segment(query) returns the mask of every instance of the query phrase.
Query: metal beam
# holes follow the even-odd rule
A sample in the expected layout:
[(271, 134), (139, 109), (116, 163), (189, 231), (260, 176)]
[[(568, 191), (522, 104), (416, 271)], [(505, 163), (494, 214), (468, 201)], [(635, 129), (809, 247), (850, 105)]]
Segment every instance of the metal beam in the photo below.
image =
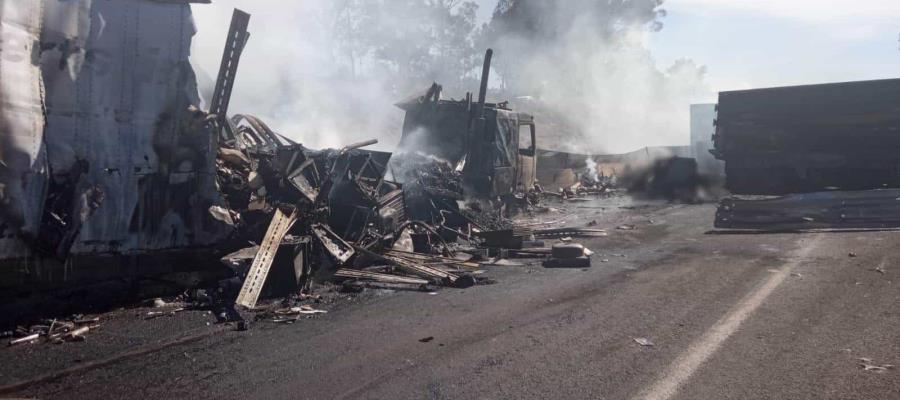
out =
[(209, 112), (216, 115), (222, 120), (226, 119), (229, 104), (237, 70), (242, 52), (249, 38), (249, 33), (247, 30), (249, 24), (250, 14), (234, 8), (231, 24), (226, 42), (215, 88), (211, 102)]
[(297, 210), (292, 211), (290, 215), (286, 214), (277, 208), (253, 262), (236, 301), (237, 304), (251, 309), (255, 307), (280, 244), (287, 232), (298, 218)]

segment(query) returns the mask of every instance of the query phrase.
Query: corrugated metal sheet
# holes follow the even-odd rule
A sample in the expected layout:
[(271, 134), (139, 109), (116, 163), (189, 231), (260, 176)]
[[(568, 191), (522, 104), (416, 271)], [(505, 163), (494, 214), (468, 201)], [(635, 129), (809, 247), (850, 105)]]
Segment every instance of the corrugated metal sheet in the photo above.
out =
[[(199, 103), (194, 73), (189, 63), (189, 49), (195, 30), (189, 4), (182, 2), (161, 2), (146, 0), (31, 0), (4, 2), (1, 17), (3, 32), (0, 87), (3, 97), (2, 159), (19, 173), (3, 181), (8, 187), (24, 170), (37, 177), (45, 164), (41, 148), (45, 148), (50, 172), (57, 183), (76, 167), (88, 166), (75, 185), (74, 203), (89, 188), (99, 187), (105, 195), (99, 207), (83, 224), (71, 249), (71, 255), (136, 254), (152, 250), (193, 248), (210, 245), (228, 233), (227, 227), (209, 216), (208, 207), (222, 202), (215, 185), (215, 138), (202, 128), (203, 123), (188, 107)], [(34, 178), (19, 197), (28, 205), (29, 226), (36, 228), (40, 215), (43, 187), (52, 192), (54, 187)], [(0, 259), (14, 259), (23, 254), (1, 247)], [(45, 88), (46, 129), (44, 123), (40, 91), (42, 78)], [(25, 61), (6, 60), (16, 53)], [(13, 43), (17, 51), (6, 51)]]
[(46, 157), (43, 144), (44, 126), (41, 73), (36, 61), (40, 50), (39, 41), (41, 29), (43, 1), (2, 1), (0, 5), (0, 89), (0, 182), (0, 224), (2, 231), (0, 238), (0, 253), (7, 257), (24, 257), (28, 255), (27, 248), (19, 237), (24, 232), (36, 232), (39, 224), (46, 169)]

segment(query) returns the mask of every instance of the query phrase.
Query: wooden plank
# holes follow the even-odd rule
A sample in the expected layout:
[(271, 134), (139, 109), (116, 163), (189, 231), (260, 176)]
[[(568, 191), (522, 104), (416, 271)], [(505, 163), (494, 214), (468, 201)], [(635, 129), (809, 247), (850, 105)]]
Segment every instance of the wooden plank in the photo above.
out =
[(275, 213), (265, 235), (238, 296), (235, 304), (250, 308), (255, 307), (264, 284), (280, 244), (283, 238), (290, 228), (296, 221), (299, 213), (295, 210), (289, 215), (284, 214), (280, 209), (276, 209)]
[(382, 260), (401, 269), (406, 273), (428, 279), (434, 279), (451, 283), (452, 284), (460, 278), (457, 275), (434, 268), (426, 266), (397, 257), (375, 253), (361, 247), (356, 246), (356, 250), (368, 256)]
[(423, 279), (373, 272), (348, 269), (340, 269), (335, 272), (336, 277), (359, 279), (369, 280), (387, 283), (410, 284), (425, 285), (429, 283), (429, 281)]
[(396, 250), (388, 250), (383, 254), (390, 256), (405, 259), (413, 262), (417, 262), (428, 265), (441, 264), (464, 268), (477, 269), (481, 266), (477, 263), (439, 256), (419, 253), (413, 253)]
[(407, 273), (430, 279), (445, 280), (452, 284), (459, 278), (455, 274), (443, 271), (442, 270), (402, 259), (402, 258), (383, 255), (382, 258), (403, 270)]

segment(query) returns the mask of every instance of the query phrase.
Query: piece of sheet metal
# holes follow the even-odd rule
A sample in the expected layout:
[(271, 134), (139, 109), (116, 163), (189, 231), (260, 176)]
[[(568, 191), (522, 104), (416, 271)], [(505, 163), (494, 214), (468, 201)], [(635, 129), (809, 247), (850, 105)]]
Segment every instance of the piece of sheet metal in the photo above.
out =
[(313, 224), (311, 227), (312, 232), (330, 254), (341, 264), (346, 263), (355, 253), (353, 247), (336, 234), (324, 224)]
[(249, 308), (254, 308), (258, 300), (261, 291), (264, 285), (270, 269), (282, 240), (290, 228), (298, 218), (298, 213), (295, 209), (290, 215), (286, 214), (277, 208), (265, 235), (264, 239), (256, 255), (236, 301), (236, 304)]
[(315, 164), (313, 159), (308, 159), (288, 176), (288, 181), (302, 194), (311, 202), (314, 203), (319, 195), (319, 189), (310, 183), (310, 179), (306, 176), (311, 175), (316, 182), (319, 179)]
[(726, 198), (721, 201), (716, 213), (715, 227), (718, 229), (778, 232), (793, 231), (841, 231), (900, 229), (900, 189), (882, 189), (867, 191), (836, 191), (795, 194), (772, 198), (758, 199)]
[(224, 204), (216, 186), (216, 137), (204, 129), (203, 113), (193, 111), (199, 100), (194, 73), (190, 65), (190, 46), (195, 30), (190, 6), (184, 1), (164, 2), (144, 0), (17, 0), (0, 2), (0, 63), (0, 137), (1, 164), (16, 170), (0, 179), (5, 192), (21, 200), (7, 204), (21, 204), (16, 221), (0, 214), (0, 289), (26, 282), (61, 283), (96, 275), (99, 266), (85, 263), (51, 263), (35, 254), (19, 237), (38, 237), (47, 216), (45, 204), (53, 185), (48, 184), (51, 171), (55, 181), (71, 176), (74, 169), (85, 169), (68, 195), (74, 205), (87, 190), (105, 194), (105, 200), (83, 223), (73, 240), (70, 254), (75, 258), (111, 256), (136, 257), (163, 250), (205, 249), (230, 233), (232, 228), (210, 216), (209, 207)]
[(334, 276), (342, 278), (355, 279), (388, 283), (407, 284), (426, 285), (430, 282), (424, 279), (372, 272), (349, 269), (340, 269), (335, 272)]
[(41, 214), (40, 206), (46, 181), (46, 155), (43, 144), (44, 127), (43, 106), (43, 91), (40, 68), (34, 62), (33, 56), (40, 52), (39, 46), (42, 21), (43, 1), (0, 1), (0, 104), (0, 205), (0, 255), (11, 258), (29, 256), (28, 248), (19, 238), (22, 232), (36, 232)]
[(209, 112), (217, 115), (221, 118), (227, 118), (227, 112), (238, 66), (242, 52), (246, 43), (249, 38), (248, 25), (249, 25), (250, 15), (238, 9), (234, 9), (231, 24), (226, 42), (218, 76)]
[[(217, 237), (204, 214), (210, 205), (218, 203), (213, 176), (215, 155), (209, 142), (190, 127), (186, 113), (189, 105), (199, 103), (195, 78), (189, 64), (190, 44), (195, 31), (189, 6), (185, 4), (167, 4), (137, 0), (93, 2), (70, 13), (54, 12), (64, 19), (44, 29), (49, 32), (66, 26), (65, 35), (52, 35), (53, 41), (77, 47), (68, 50), (62, 45), (41, 55), (41, 66), (47, 86), (47, 120), (46, 142), (53, 174), (65, 174), (79, 160), (85, 160), (89, 166), (81, 185), (98, 185), (107, 195), (107, 201), (84, 226), (72, 250), (76, 253), (130, 252), (185, 247), (207, 244)], [(58, 8), (71, 2), (47, 2)]]

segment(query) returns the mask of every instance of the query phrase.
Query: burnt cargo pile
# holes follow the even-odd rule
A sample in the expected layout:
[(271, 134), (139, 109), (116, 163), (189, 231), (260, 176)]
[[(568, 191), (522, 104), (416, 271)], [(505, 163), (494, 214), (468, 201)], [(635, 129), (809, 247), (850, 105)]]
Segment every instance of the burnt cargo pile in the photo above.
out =
[[(475, 283), (471, 277), (464, 279), (463, 261), (450, 258), (436, 262), (440, 266), (423, 266), (420, 260), (429, 258), (421, 253), (415, 262), (408, 259), (413, 256), (397, 251), (399, 241), (406, 236), (418, 237), (423, 244), (419, 247), (436, 256), (454, 257), (455, 251), (431, 223), (409, 219), (401, 184), (385, 180), (386, 167), (391, 154), (358, 149), (375, 141), (360, 143), (337, 150), (310, 150), (269, 130), (265, 124), (253, 117), (234, 116), (227, 125), (235, 128), (233, 138), (223, 141), (218, 159), (219, 181), (228, 205), (220, 214), (235, 226), (234, 236), (243, 239), (254, 238), (260, 245), (249, 253), (256, 253), (249, 265), (238, 263), (237, 274), (246, 277), (236, 303), (252, 309), (262, 291), (272, 266), (279, 259), (289, 260), (294, 274), (292, 282), (300, 288), (309, 288), (316, 276), (336, 276), (343, 279), (413, 285), (412, 289), (426, 285), (462, 285)], [(455, 210), (433, 208), (425, 214), (452, 214)], [(464, 231), (469, 227), (439, 225), (443, 230)], [(359, 270), (367, 267), (372, 274), (350, 272), (341, 268)], [(386, 277), (396, 271), (405, 277)]]
[[(232, 305), (255, 309), (260, 298), (310, 299), (318, 286), (356, 291), (371, 287), (427, 291), (440, 287), (466, 287), (482, 282), (469, 272), (498, 257), (551, 258), (551, 248), (522, 249), (530, 238), (597, 234), (593, 230), (565, 229), (542, 232), (516, 226), (507, 216), (516, 208), (527, 208), (538, 201), (534, 176), (535, 132), (533, 118), (511, 111), (504, 103), (486, 103), (486, 74), (478, 102), (441, 100), (439, 84), (404, 106), (408, 111), (401, 154), (364, 150), (378, 140), (350, 144), (340, 149), (312, 150), (272, 130), (265, 122), (251, 115), (229, 115), (228, 108), (242, 52), (248, 41), (249, 14), (235, 10), (209, 110), (201, 110), (188, 55), (193, 29), (170, 30), (160, 36), (145, 38), (147, 46), (175, 47), (163, 70), (177, 72), (175, 80), (159, 77), (139, 94), (128, 92), (136, 80), (147, 78), (130, 68), (111, 76), (93, 64), (101, 61), (92, 57), (72, 66), (74, 74), (59, 74), (59, 64), (91, 52), (92, 46), (110, 39), (110, 63), (142, 63), (141, 52), (127, 51), (114, 34), (138, 36), (137, 26), (107, 24), (103, 33), (93, 29), (104, 14), (133, 12), (145, 19), (140, 26), (153, 26), (160, 16), (178, 15), (165, 21), (191, 24), (188, 5), (137, 0), (126, 2), (87, 2), (53, 3), (55, 7), (82, 7), (90, 13), (49, 12), (39, 7), (29, 8), (22, 35), (37, 32), (44, 14), (74, 18), (70, 40), (87, 30), (90, 38), (73, 54), (58, 53), (48, 43), (41, 66), (26, 64), (0, 69), (3, 79), (31, 77), (36, 84), (28, 109), (3, 108), (7, 130), (19, 135), (4, 135), (2, 207), (4, 323), (42, 312), (60, 314), (146, 297), (146, 282), (153, 282), (151, 293), (181, 293), (187, 305), (215, 308), (224, 320), (241, 319)], [(439, 135), (460, 135), (452, 155), (430, 152), (409, 142), (424, 127)], [(129, 104), (108, 104), (115, 116), (88, 112), (112, 99), (128, 99)], [(106, 127), (86, 136), (77, 130), (82, 126)], [(5, 96), (21, 96), (25, 91), (3, 87)], [(131, 292), (102, 300), (116, 289)], [(152, 7), (155, 13), (137, 13), (137, 7)], [(54, 124), (43, 124), (42, 106)], [(49, 84), (44, 92), (38, 90), (42, 79)], [(490, 50), (484, 70), (489, 71)]]
[(773, 195), (831, 190), (861, 190), (900, 186), (900, 154), (893, 150), (900, 145), (900, 115), (896, 112), (900, 99), (900, 80), (895, 79), (724, 92), (720, 93), (717, 113), (714, 156), (726, 162), (727, 188), (734, 194), (762, 194)]

